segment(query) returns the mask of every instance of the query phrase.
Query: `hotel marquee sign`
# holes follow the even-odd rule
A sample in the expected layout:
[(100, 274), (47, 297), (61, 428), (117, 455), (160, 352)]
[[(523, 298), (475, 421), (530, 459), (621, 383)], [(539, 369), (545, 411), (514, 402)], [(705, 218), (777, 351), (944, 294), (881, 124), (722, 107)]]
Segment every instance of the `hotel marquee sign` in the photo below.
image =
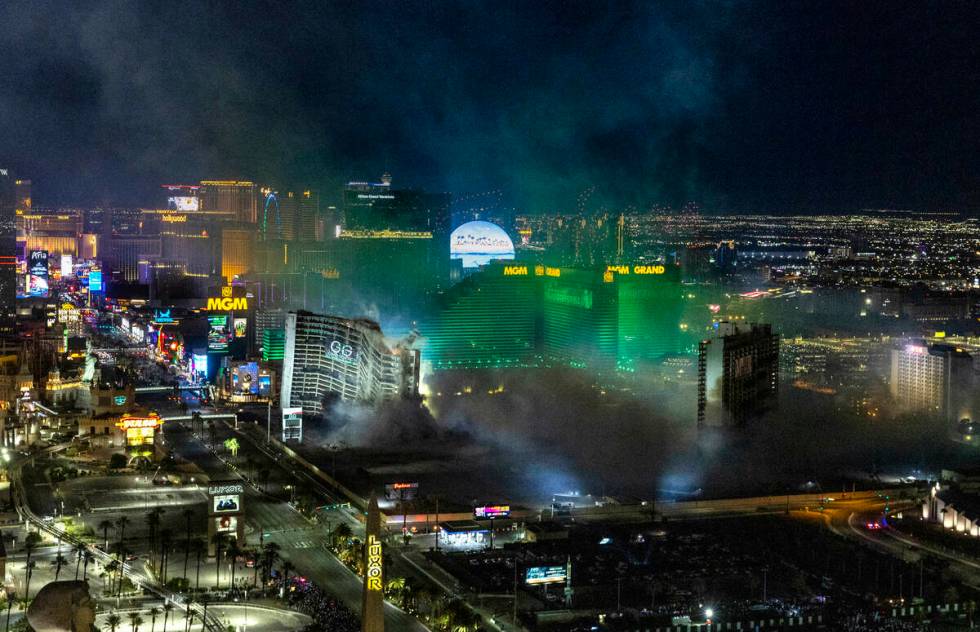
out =
[(383, 590), (382, 581), (382, 544), (375, 535), (368, 535), (366, 547), (367, 551), (366, 582), (367, 591), (379, 591)]

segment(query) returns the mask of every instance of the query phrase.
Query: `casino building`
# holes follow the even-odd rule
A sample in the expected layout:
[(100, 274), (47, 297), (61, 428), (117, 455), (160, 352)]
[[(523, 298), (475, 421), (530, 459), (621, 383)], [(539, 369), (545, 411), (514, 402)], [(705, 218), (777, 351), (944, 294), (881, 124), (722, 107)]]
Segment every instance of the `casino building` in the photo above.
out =
[(521, 261), (502, 261), (497, 258), (463, 280), (441, 297), (434, 319), (419, 328), (424, 337), (423, 359), (435, 370), (532, 367), (562, 365), (608, 371), (632, 371), (640, 364), (680, 352), (683, 346), (680, 325), (683, 307), (683, 294), (676, 266), (634, 264), (592, 269), (553, 267)]
[(304, 414), (320, 414), (329, 398), (373, 404), (401, 397), (417, 397), (419, 380), (419, 352), (413, 348), (413, 339), (408, 339), (392, 343), (385, 337), (377, 323), (364, 319), (352, 319), (298, 311), (289, 313), (286, 318), (286, 338), (281, 385), (281, 403), (283, 407), (302, 407)]

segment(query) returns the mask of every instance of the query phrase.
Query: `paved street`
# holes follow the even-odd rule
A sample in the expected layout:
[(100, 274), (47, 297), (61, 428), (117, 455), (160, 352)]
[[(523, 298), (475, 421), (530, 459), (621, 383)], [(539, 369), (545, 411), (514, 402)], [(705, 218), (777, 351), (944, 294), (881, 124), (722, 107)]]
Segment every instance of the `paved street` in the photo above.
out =
[[(360, 612), (362, 583), (358, 577), (341, 563), (326, 547), (326, 525), (314, 527), (286, 502), (256, 491), (247, 485), (245, 503), (249, 533), (247, 537), (248, 545), (257, 546), (262, 533), (269, 533), (264, 542), (273, 541), (281, 546), (281, 555), (294, 564), (298, 573), (307, 577), (326, 590), (334, 594), (355, 612)], [(214, 479), (238, 477), (200, 441), (192, 437), (190, 433), (182, 433), (180, 440), (174, 440), (175, 449), (181, 457), (190, 460), (203, 469), (208, 476)], [(385, 619), (387, 629), (401, 631), (419, 631), (427, 629), (413, 617), (386, 603)], [(219, 439), (229, 433), (228, 429), (218, 429)], [(255, 459), (261, 459), (264, 455), (252, 452)]]

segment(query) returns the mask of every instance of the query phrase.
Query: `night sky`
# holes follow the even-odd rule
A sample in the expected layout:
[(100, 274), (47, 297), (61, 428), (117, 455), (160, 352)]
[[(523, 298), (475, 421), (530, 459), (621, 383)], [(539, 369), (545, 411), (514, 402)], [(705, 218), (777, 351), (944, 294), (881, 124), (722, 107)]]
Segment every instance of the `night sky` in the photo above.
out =
[(502, 188), (518, 208), (530, 211), (570, 210), (578, 192), (595, 185), (594, 201), (616, 207), (697, 200), (706, 210), (787, 212), (885, 208), (980, 210), (980, 4), (973, 2), (645, 2), (496, 1), (488, 2), (158, 2), (14, 0), (0, 3), (0, 164), (34, 180), (37, 204), (150, 204), (159, 201), (159, 183), (240, 177), (285, 186), (315, 186), (329, 194), (344, 180), (375, 178), (387, 168), (398, 185), (466, 193)]

